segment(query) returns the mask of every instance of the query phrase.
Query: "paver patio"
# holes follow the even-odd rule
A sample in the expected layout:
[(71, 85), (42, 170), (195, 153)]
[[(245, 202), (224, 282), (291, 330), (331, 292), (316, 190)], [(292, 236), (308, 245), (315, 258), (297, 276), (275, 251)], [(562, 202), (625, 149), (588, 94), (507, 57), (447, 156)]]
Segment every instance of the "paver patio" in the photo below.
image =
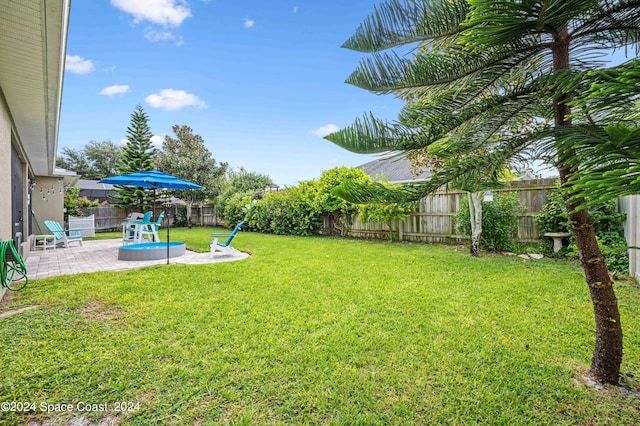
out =
[[(32, 250), (25, 262), (29, 280), (38, 279), (67, 274), (86, 273), (102, 271), (113, 271), (144, 267), (145, 266), (166, 264), (166, 258), (148, 261), (126, 261), (118, 260), (118, 249), (123, 242), (119, 239), (110, 239), (108, 240), (100, 240), (84, 241), (82, 246), (74, 245), (67, 248), (59, 247), (55, 250), (49, 249), (45, 251), (40, 249)], [(199, 253), (187, 250), (185, 255), (169, 259), (171, 264), (199, 264), (234, 261), (248, 258), (248, 254), (237, 251), (231, 253), (217, 254), (214, 258), (210, 258), (208, 253)]]

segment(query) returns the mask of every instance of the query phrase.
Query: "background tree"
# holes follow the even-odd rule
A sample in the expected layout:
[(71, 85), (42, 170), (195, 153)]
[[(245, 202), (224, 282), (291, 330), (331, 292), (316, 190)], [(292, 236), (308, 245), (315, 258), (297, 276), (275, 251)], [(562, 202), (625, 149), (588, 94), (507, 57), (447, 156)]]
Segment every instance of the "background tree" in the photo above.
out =
[[(137, 105), (134, 111), (131, 115), (131, 122), (127, 130), (127, 142), (123, 149), (121, 162), (117, 164), (117, 169), (120, 174), (128, 174), (143, 171), (148, 171), (153, 169), (152, 164), (157, 150), (152, 146), (151, 139), (153, 135), (148, 124), (149, 120), (141, 105)], [(114, 205), (119, 208), (129, 209), (136, 208), (142, 210), (146, 210), (151, 208), (157, 195), (149, 191), (145, 192), (143, 189), (134, 187), (120, 186), (116, 185), (115, 190), (116, 194), (112, 197), (115, 201)]]
[(258, 192), (263, 191), (273, 185), (273, 181), (268, 175), (255, 172), (248, 171), (242, 167), (236, 170), (228, 169), (224, 182), (224, 193), (251, 192)]
[(62, 148), (61, 155), (57, 158), (56, 165), (79, 174), (83, 179), (98, 180), (118, 173), (117, 165), (122, 159), (122, 148), (110, 141), (106, 140), (101, 142), (95, 141), (91, 141), (80, 150), (66, 148)]
[(61, 154), (56, 159), (56, 166), (71, 171), (73, 171), (83, 177), (87, 175), (92, 171), (85, 153), (84, 150), (73, 149), (66, 147), (62, 147)]
[(265, 190), (273, 185), (271, 178), (267, 175), (255, 172), (249, 172), (241, 166), (238, 170), (228, 169), (222, 184), (222, 193), (216, 198), (216, 207), (220, 214), (226, 222), (228, 227), (233, 228), (235, 224), (244, 219), (247, 213), (247, 205), (258, 198), (262, 198), (265, 194)]
[[(550, 159), (557, 166), (566, 196), (566, 205), (593, 304), (596, 327), (596, 344), (589, 373), (596, 381), (617, 384), (622, 357), (622, 334), (617, 299), (588, 213), (572, 195), (580, 165), (565, 161), (574, 155), (570, 147), (557, 156), (563, 137), (557, 130), (573, 127), (570, 102), (581, 94), (560, 82), (559, 77), (569, 75), (577, 81), (604, 64), (594, 59), (593, 52), (638, 44), (640, 33), (640, 1), (554, 0), (523, 0), (516, 2), (488, 0), (407, 1), (389, 0), (377, 8), (343, 47), (373, 53), (346, 81), (375, 93), (393, 93), (403, 98), (418, 100), (406, 106), (395, 123), (386, 123), (368, 115), (348, 128), (329, 136), (329, 140), (355, 152), (371, 153), (398, 150), (409, 152), (422, 149), (445, 138), (456, 136), (448, 141), (465, 158), (445, 165), (428, 182), (409, 185), (398, 191), (390, 191), (382, 185), (357, 186), (345, 184), (339, 193), (353, 201), (394, 201), (420, 198), (444, 184), (479, 170), (490, 173), (516, 155), (530, 153), (538, 158)], [(418, 42), (427, 48), (412, 58), (382, 51)], [(508, 130), (538, 116), (542, 124), (514, 134)]]
[(210, 152), (204, 145), (204, 140), (200, 135), (194, 134), (191, 128), (185, 125), (179, 126), (175, 124), (172, 128), (176, 138), (166, 136), (163, 142), (162, 150), (158, 152), (155, 162), (157, 169), (203, 186), (202, 190), (178, 191), (169, 191), (176, 197), (186, 201), (187, 215), (187, 221), (190, 225), (191, 211), (193, 203), (213, 199), (221, 193), (221, 181), (229, 165), (223, 162), (218, 165)]
[(122, 160), (122, 148), (109, 140), (99, 142), (97, 141), (92, 141), (87, 144), (84, 149), (85, 155), (92, 169), (85, 175), (85, 179), (93, 179), (98, 180), (118, 174), (118, 165)]

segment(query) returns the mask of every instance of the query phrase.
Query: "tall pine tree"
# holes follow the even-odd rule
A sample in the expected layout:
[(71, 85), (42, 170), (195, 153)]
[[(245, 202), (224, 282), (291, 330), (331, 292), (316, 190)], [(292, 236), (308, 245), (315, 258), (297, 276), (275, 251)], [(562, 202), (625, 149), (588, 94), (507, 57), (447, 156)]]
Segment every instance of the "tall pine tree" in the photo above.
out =
[[(120, 174), (129, 174), (141, 171), (147, 171), (152, 170), (152, 166), (153, 160), (156, 154), (156, 150), (152, 145), (151, 141), (152, 133), (148, 124), (148, 117), (141, 105), (137, 105), (134, 112), (131, 115), (131, 122), (127, 130), (127, 142), (123, 149), (122, 162), (117, 167)], [(150, 208), (154, 201), (155, 194), (147, 192), (141, 188), (122, 186), (116, 186), (116, 193), (113, 197), (116, 201), (114, 204), (116, 207), (126, 209), (127, 211), (136, 209), (143, 211)]]

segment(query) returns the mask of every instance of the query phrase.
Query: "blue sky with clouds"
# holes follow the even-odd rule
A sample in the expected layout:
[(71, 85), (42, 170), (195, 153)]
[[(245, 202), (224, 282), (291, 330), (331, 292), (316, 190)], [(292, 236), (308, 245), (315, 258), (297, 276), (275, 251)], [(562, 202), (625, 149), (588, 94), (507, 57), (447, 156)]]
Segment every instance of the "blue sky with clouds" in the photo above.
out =
[(149, 116), (151, 129), (158, 141), (171, 132), (172, 125), (187, 125), (202, 136), (216, 160), (229, 162), (230, 166), (268, 174), (277, 184), (290, 184), (318, 177), (322, 171), (340, 165), (355, 166), (374, 158), (350, 153), (321, 138), (328, 132), (351, 123), (368, 110), (383, 118), (394, 118), (403, 104), (391, 96), (377, 96), (343, 82), (364, 55), (340, 48), (378, 2), (359, 0), (279, 0), (267, 2), (255, 0), (96, 0), (72, 2), (59, 139), (59, 147), (81, 148), (92, 140), (119, 142), (124, 139), (135, 105), (141, 104)]

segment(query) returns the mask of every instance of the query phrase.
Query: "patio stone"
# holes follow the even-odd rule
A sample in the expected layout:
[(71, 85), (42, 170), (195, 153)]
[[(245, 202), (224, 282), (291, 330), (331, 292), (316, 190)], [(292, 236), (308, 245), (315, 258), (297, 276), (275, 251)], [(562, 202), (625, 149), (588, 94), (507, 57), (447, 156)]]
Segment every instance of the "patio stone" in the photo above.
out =
[[(83, 246), (72, 246), (68, 248), (60, 248), (55, 250), (37, 251), (32, 251), (25, 262), (27, 269), (27, 275), (30, 280), (46, 278), (59, 275), (105, 271), (113, 271), (130, 269), (153, 265), (166, 265), (166, 258), (148, 261), (128, 261), (118, 260), (118, 251), (121, 245), (121, 239), (112, 239), (110, 240), (94, 240), (84, 241)], [(209, 258), (209, 252), (199, 253), (188, 250), (183, 256), (171, 258), (169, 264), (199, 264), (225, 262), (239, 260), (249, 257), (248, 253), (238, 252), (229, 255), (219, 255), (213, 258)]]

